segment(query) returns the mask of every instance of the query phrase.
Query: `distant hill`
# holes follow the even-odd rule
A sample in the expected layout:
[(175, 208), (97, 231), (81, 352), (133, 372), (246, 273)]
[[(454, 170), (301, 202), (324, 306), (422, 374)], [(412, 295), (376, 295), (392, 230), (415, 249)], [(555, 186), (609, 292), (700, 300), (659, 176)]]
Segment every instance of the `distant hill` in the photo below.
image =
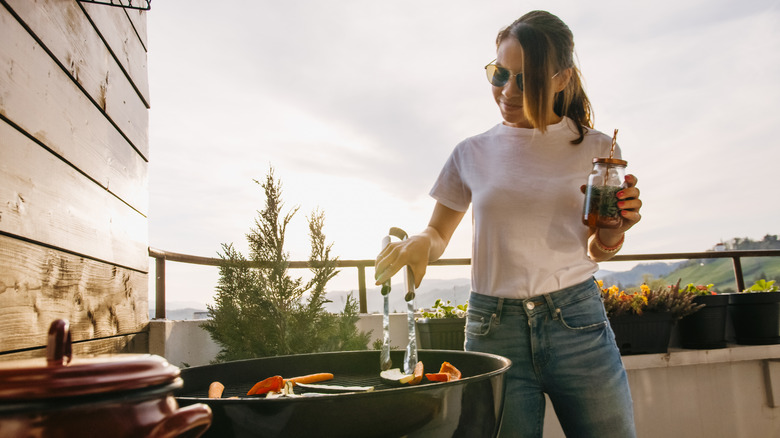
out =
[[(714, 284), (714, 290), (720, 293), (736, 292), (736, 284), (734, 274), (732, 259), (701, 259), (683, 262), (679, 268), (664, 277), (665, 282), (671, 284), (676, 283), (679, 278), (683, 285), (690, 283), (697, 284)], [(776, 257), (741, 258), (741, 264), (746, 287), (750, 287), (757, 279), (776, 280), (780, 284), (780, 258)]]
[(606, 270), (601, 270), (596, 273), (595, 278), (603, 280), (605, 285), (618, 285), (621, 289), (640, 285), (644, 281), (644, 277), (649, 274), (654, 278), (661, 278), (666, 276), (678, 269), (683, 262), (668, 263), (664, 262), (655, 262), (653, 263), (645, 263), (636, 265), (635, 267), (628, 271), (615, 272)]
[[(173, 320), (183, 320), (202, 319), (203, 312), (207, 311), (205, 304), (193, 301), (172, 301), (166, 303), (166, 319)], [(149, 318), (152, 319), (155, 317), (155, 307), (149, 307)]]
[[(437, 299), (441, 298), (459, 304), (467, 301), (470, 291), (470, 279), (461, 278), (448, 280), (434, 279), (425, 279), (420, 288), (415, 291), (415, 308), (431, 307)], [(402, 282), (391, 284), (390, 301), (390, 312), (406, 312), (406, 306), (404, 299), (405, 290)], [(332, 312), (338, 312), (342, 311), (346, 302), (346, 297), (351, 292), (356, 299), (359, 292), (355, 291), (329, 291), (327, 297), (333, 302), (326, 304), (326, 309)], [(377, 286), (369, 285), (367, 292), (367, 309), (369, 313), (380, 313), (382, 309), (382, 297)]]

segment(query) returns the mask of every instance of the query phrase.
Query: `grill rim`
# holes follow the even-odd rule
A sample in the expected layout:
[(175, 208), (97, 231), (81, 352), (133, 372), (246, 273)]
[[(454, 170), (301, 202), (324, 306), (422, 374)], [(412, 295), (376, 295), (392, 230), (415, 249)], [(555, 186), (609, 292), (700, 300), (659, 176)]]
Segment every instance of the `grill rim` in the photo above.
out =
[[(270, 398), (244, 395), (237, 398), (209, 398), (205, 396), (193, 396), (191, 391), (187, 391), (187, 374), (221, 369), (226, 366), (237, 366), (254, 363), (265, 360), (273, 360), (277, 361), (294, 360), (298, 361), (316, 357), (331, 359), (338, 356), (367, 355), (376, 356), (377, 372), (375, 377), (376, 381), (381, 382), (379, 375), (379, 350), (313, 353), (247, 359), (187, 368), (182, 370), (182, 375), (185, 385), (175, 393), (175, 398), (190, 403), (207, 401), (211, 404), (262, 403), (278, 404), (302, 402), (308, 403), (313, 401), (326, 399), (330, 400), (357, 397), (369, 397), (391, 393), (395, 394), (404, 393), (412, 394), (416, 392), (429, 391), (435, 387), (466, 385), (477, 380), (488, 379), (497, 375), (506, 373), (512, 365), (510, 360), (502, 356), (489, 353), (446, 350), (421, 349), (417, 352), (420, 358), (431, 355), (444, 355), (456, 357), (467, 357), (472, 358), (476, 356), (503, 363), (502, 367), (486, 372), (467, 376), (455, 381), (445, 382), (430, 382), (424, 381), (417, 385), (393, 386), (385, 383), (369, 385), (375, 387), (374, 391), (339, 393), (308, 397), (282, 397)], [(400, 350), (393, 350), (390, 355), (393, 361), (402, 361), (404, 352)], [(334, 379), (327, 382), (336, 382), (353, 377), (349, 376), (340, 378), (334, 372)], [(205, 395), (207, 391), (209, 381), (205, 386), (201, 384)], [(230, 386), (224, 382), (226, 392)], [(458, 360), (452, 359), (451, 363)]]

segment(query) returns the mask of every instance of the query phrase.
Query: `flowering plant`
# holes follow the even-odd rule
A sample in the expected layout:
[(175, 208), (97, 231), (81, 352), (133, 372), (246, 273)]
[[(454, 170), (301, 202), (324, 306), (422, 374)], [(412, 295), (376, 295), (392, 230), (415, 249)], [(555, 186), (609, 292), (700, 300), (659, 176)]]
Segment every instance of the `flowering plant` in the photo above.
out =
[(675, 284), (653, 290), (645, 284), (641, 285), (638, 292), (626, 293), (614, 285), (606, 289), (601, 280), (596, 280), (602, 291), (602, 298), (608, 317), (618, 316), (624, 314), (632, 314), (641, 315), (647, 312), (670, 312), (676, 320), (693, 313), (701, 308), (704, 304), (698, 305), (693, 303), (694, 294), (681, 291), (679, 285), (680, 281)]
[(780, 291), (780, 287), (774, 284), (775, 280), (766, 281), (765, 279), (759, 279), (750, 287), (741, 292), (773, 292)]
[(714, 284), (702, 285), (695, 285), (692, 283), (688, 283), (684, 288), (679, 291), (682, 293), (689, 293), (697, 296), (718, 295), (713, 289)]
[(441, 299), (437, 299), (430, 310), (422, 309), (420, 314), (424, 318), (432, 318), (436, 319), (443, 318), (460, 318), (465, 317), (468, 306), (467, 302), (461, 305), (453, 305), (448, 299), (446, 302)]

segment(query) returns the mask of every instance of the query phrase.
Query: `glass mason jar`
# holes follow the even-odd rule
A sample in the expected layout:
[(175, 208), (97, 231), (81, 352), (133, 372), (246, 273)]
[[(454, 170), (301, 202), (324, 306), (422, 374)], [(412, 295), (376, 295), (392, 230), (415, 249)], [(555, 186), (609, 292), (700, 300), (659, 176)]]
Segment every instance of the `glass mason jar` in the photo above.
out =
[(622, 225), (622, 219), (618, 205), (617, 193), (624, 188), (626, 161), (612, 158), (593, 158), (593, 170), (588, 177), (583, 214), (583, 223), (589, 227), (604, 228), (616, 228)]

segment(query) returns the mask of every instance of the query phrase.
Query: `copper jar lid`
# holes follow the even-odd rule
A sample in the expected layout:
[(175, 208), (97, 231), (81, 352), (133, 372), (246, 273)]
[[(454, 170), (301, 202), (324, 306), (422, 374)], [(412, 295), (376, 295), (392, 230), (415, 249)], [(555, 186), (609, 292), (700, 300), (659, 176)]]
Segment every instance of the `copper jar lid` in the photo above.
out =
[(592, 162), (593, 164), (600, 163), (615, 165), (625, 166), (627, 165), (627, 161), (621, 159), (613, 158), (593, 158)]
[(46, 399), (102, 394), (140, 389), (173, 383), (181, 386), (180, 372), (179, 368), (170, 364), (162, 357), (146, 354), (134, 354), (104, 355), (73, 359), (69, 326), (67, 321), (61, 319), (53, 322), (50, 327), (47, 343), (47, 358), (19, 360), (0, 363), (0, 401), (30, 401)]

